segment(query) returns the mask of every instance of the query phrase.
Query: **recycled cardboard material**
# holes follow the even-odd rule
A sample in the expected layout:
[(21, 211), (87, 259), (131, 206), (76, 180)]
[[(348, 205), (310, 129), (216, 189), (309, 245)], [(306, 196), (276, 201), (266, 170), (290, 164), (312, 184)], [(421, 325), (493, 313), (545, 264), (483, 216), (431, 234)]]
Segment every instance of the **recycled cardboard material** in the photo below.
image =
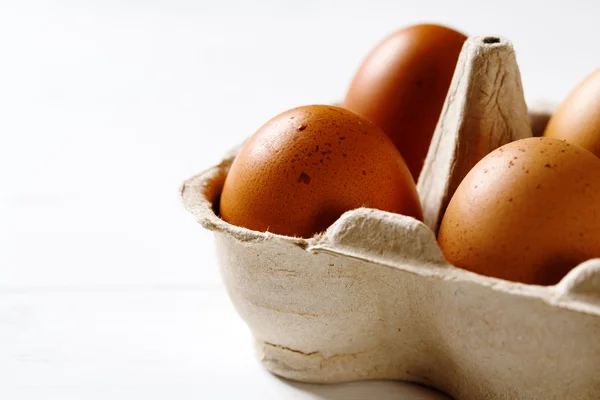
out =
[[(475, 162), (501, 144), (531, 135), (518, 71), (510, 43), (496, 38), (470, 38), (465, 46), (418, 185), (427, 216), (426, 224), (406, 216), (365, 208), (348, 211), (325, 232), (308, 239), (258, 232), (228, 224), (218, 217), (218, 199), (235, 150), (220, 164), (186, 181), (180, 190), (184, 204), (202, 226), (214, 232), (222, 276), (234, 306), (254, 335), (261, 363), (273, 373), (296, 381), (328, 383), (368, 379), (394, 379), (417, 382), (442, 390), (457, 399), (600, 399), (600, 258), (576, 266), (558, 285), (545, 287), (515, 283), (478, 275), (447, 264), (433, 234), (454, 187)], [(534, 135), (544, 128), (536, 125)]]
[(504, 39), (493, 37), (476, 37), (466, 41), (459, 58), (449, 91), (428, 152), (417, 186), (423, 207), (424, 221), (436, 234), (443, 214), (453, 194), (469, 171), (486, 155), (493, 150), (512, 141), (532, 136), (520, 75), (512, 45)]

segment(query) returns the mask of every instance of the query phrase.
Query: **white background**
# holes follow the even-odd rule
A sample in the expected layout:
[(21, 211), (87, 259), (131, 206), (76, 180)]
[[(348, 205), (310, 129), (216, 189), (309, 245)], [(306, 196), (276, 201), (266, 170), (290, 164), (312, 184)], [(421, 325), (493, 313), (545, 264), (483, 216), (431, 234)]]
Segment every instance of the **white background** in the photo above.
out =
[(417, 387), (388, 381), (334, 386), (314, 386), (287, 382), (269, 375), (254, 358), (250, 333), (234, 311), (223, 290), (212, 248), (212, 239), (179, 204), (178, 187), (183, 180), (218, 161), (223, 152), (254, 132), (265, 120), (293, 106), (328, 102), (341, 98), (362, 57), (381, 37), (407, 24), (424, 21), (447, 23), (471, 35), (502, 35), (514, 41), (527, 99), (560, 101), (575, 84), (600, 65), (599, 1), (376, 1), (245, 1), (36, 1), (0, 0), (0, 399), (219, 399), (242, 398), (271, 399), (413, 399), (442, 398)]

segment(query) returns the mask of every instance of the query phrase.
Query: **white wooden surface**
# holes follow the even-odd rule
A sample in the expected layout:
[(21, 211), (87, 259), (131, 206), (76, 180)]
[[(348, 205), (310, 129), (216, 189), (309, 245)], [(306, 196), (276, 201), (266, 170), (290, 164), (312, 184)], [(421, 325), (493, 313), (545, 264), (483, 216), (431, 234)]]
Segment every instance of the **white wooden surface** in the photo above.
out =
[(443, 396), (409, 384), (380, 382), (325, 386), (290, 383), (267, 374), (254, 358), (250, 333), (231, 307), (220, 282), (210, 234), (202, 230), (179, 205), (176, 189), (182, 180), (216, 162), (224, 151), (252, 133), (270, 116), (296, 105), (327, 102), (340, 98), (361, 58), (375, 42), (394, 29), (419, 21), (436, 21), (451, 24), (473, 35), (501, 34), (514, 41), (528, 100), (547, 99), (559, 102), (578, 81), (600, 65), (598, 1), (509, 1), (492, 5), (478, 1), (362, 2), (304, 1), (222, 2), (190, 1), (28, 1), (0, 1), (0, 254), (0, 399), (8, 399), (324, 399), (439, 399)]

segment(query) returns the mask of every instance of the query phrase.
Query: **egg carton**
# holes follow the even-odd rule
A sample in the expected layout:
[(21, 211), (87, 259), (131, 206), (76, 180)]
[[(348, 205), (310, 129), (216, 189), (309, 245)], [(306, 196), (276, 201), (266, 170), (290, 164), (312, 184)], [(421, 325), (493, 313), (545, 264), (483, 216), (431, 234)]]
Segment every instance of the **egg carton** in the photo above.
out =
[(249, 230), (226, 223), (218, 217), (219, 196), (236, 150), (232, 151), (220, 164), (186, 181), (181, 188), (183, 203), (203, 227), (214, 232), (221, 273), (231, 300), (255, 337), (260, 361), (271, 373), (301, 382), (328, 383), (375, 379), (389, 379), (415, 382), (436, 388), (458, 399), (600, 399), (600, 259), (590, 260), (578, 266), (554, 286), (526, 285), (483, 276), (447, 264), (437, 243), (435, 234), (448, 201), (465, 175), (482, 157), (501, 145), (542, 131), (550, 113), (528, 113), (512, 44), (501, 37), (473, 37), (465, 43), (417, 186), (424, 210), (424, 223), (406, 216), (365, 208), (348, 211), (324, 232), (307, 239)]

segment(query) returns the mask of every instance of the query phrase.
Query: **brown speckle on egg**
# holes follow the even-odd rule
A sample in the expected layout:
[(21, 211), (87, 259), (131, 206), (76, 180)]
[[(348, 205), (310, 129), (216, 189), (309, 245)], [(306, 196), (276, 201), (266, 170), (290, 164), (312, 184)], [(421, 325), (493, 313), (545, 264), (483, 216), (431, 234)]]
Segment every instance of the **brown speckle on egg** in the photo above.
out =
[(298, 178), (298, 182), (300, 183), (301, 182), (305, 184), (310, 184), (311, 179), (309, 175), (304, 172), (302, 172)]

